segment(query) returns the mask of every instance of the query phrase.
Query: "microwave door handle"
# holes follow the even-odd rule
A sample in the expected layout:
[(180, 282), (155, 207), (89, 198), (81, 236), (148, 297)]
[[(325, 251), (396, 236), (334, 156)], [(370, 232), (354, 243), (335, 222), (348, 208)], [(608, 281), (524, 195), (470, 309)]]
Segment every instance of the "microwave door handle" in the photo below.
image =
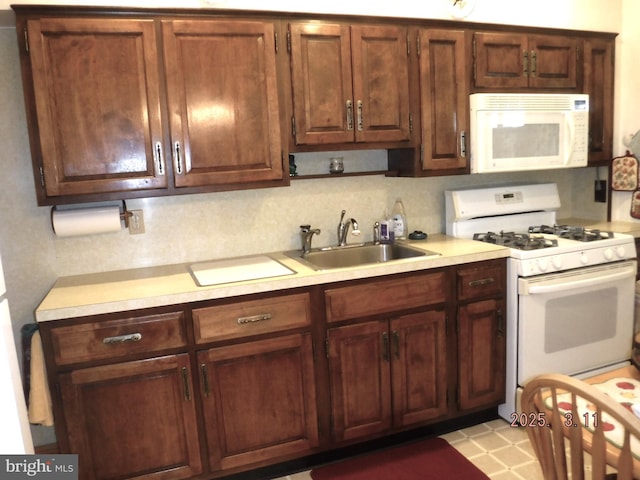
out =
[(547, 285), (529, 285), (526, 291), (521, 291), (518, 293), (532, 295), (553, 293), (575, 289), (590, 287), (596, 285), (600, 285), (606, 282), (618, 281), (630, 277), (635, 277), (635, 267), (629, 266), (609, 275), (598, 274), (581, 280), (568, 278), (567, 282)]
[(568, 165), (570, 161), (572, 152), (576, 141), (575, 136), (575, 119), (571, 112), (564, 113), (566, 127), (565, 132), (565, 146), (564, 165)]

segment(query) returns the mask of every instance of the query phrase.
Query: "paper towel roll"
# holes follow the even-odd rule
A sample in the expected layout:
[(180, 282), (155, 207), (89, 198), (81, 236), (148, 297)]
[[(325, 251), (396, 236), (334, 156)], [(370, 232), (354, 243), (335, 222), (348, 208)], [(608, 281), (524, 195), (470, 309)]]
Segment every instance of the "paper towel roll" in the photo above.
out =
[(60, 237), (64, 237), (95, 234), (116, 232), (121, 230), (120, 208), (117, 206), (77, 209), (59, 210), (54, 208), (52, 211), (52, 224), (55, 234)]

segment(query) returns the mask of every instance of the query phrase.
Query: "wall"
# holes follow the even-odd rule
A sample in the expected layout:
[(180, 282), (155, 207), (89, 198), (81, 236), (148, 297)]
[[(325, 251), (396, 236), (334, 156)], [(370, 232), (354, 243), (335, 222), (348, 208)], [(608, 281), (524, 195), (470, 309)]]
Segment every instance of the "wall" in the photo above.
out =
[[(431, 233), (442, 231), (444, 210), (443, 191), (448, 188), (511, 182), (556, 181), (562, 190), (562, 216), (585, 216), (602, 220), (606, 215), (605, 205), (593, 203), (594, 168), (516, 175), (508, 174), (411, 179), (376, 176), (293, 181), (291, 187), (166, 198), (132, 200), (128, 202), (129, 209), (143, 209), (146, 226), (146, 234), (131, 236), (125, 231), (113, 234), (74, 238), (56, 238), (51, 231), (49, 207), (36, 207), (19, 68), (15, 27), (0, 28), (0, 84), (3, 94), (0, 98), (0, 164), (4, 186), (0, 191), (0, 243), (16, 337), (22, 324), (33, 322), (33, 311), (58, 276), (181, 262), (191, 262), (261, 252), (298, 248), (298, 226), (308, 222), (324, 231), (314, 244), (325, 245), (335, 242), (335, 230), (342, 208), (359, 221), (366, 240), (371, 238), (370, 227), (399, 195), (404, 201), (411, 230), (418, 229)], [(527, 16), (522, 15), (521, 7), (511, 0), (480, 0), (469, 19), (473, 21), (536, 25), (591, 30), (618, 31), (623, 7), (635, 0), (620, 0), (603, 3), (599, 0), (542, 0), (530, 4)], [(416, 3), (412, 0), (397, 0), (392, 3), (325, 0), (305, 3), (308, 11), (410, 16), (429, 18), (448, 18), (447, 0)], [(347, 164), (361, 162), (384, 163), (385, 151), (342, 152)], [(264, 8), (261, 1), (229, 0), (214, 5), (238, 8)], [(273, 10), (300, 10), (299, 1), (275, 0), (269, 3)], [(326, 164), (331, 153), (296, 155), (301, 164), (318, 161)], [(34, 443), (48, 443), (53, 437), (51, 430), (34, 428)], [(631, 88), (632, 78), (616, 82), (621, 92)], [(6, 0), (0, 0), (1, 19), (8, 19)], [(180, 6), (201, 5), (188, 0)], [(151, 5), (144, 2), (135, 2), (136, 7)]]
[[(614, 152), (615, 155), (625, 155), (626, 148), (621, 139), (627, 135), (632, 134), (640, 130), (640, 92), (637, 87), (637, 80), (640, 76), (640, 64), (638, 58), (640, 47), (640, 33), (635, 22), (640, 16), (640, 3), (636, 0), (623, 0), (624, 15), (622, 21), (622, 34), (617, 38), (616, 79), (616, 115), (615, 124), (617, 129), (614, 133), (614, 137), (617, 141)], [(631, 199), (631, 192), (613, 192), (612, 201), (612, 219), (639, 222), (629, 217)], [(640, 152), (635, 152), (640, 158)]]

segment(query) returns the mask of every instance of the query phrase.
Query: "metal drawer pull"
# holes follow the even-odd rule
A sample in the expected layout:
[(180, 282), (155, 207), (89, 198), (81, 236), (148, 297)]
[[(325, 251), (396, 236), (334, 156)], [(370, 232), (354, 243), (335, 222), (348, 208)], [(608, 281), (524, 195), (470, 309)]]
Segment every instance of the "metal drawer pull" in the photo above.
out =
[(119, 344), (131, 342), (139, 342), (142, 338), (142, 333), (134, 333), (132, 334), (123, 335), (119, 336), (107, 337), (103, 339), (103, 344)]
[(487, 278), (471, 281), (468, 284), (469, 287), (477, 287), (491, 284), (495, 283), (495, 279), (491, 277)]
[(269, 320), (272, 318), (271, 314), (267, 313), (266, 314), (262, 314), (251, 316), (245, 317), (241, 317), (237, 319), (237, 323), (240, 325), (258, 322), (262, 321)]

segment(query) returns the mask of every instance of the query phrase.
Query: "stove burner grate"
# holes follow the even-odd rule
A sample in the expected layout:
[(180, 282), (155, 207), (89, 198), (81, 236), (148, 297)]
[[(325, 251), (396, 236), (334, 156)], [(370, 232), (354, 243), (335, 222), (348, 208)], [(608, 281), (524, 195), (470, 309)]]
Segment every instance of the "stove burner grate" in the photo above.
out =
[(553, 226), (541, 225), (539, 226), (532, 226), (528, 228), (529, 233), (550, 234), (556, 235), (560, 238), (574, 240), (583, 242), (587, 242), (614, 238), (613, 232), (568, 225), (555, 225)]
[(473, 239), (502, 246), (523, 250), (535, 250), (552, 247), (556, 247), (558, 243), (556, 239), (552, 239), (546, 238), (540, 235), (532, 235), (525, 233), (505, 232), (501, 231), (500, 233), (491, 232), (483, 233), (477, 233), (473, 235)]

